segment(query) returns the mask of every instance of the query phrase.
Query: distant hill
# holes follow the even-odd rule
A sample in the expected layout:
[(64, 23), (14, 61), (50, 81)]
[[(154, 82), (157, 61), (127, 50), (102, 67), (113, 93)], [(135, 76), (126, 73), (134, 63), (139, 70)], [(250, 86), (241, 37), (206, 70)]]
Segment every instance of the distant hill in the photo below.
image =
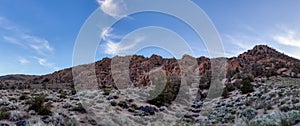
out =
[[(230, 58), (226, 58), (228, 62), (226, 78), (227, 77), (229, 82), (234, 80), (243, 78), (247, 77), (251, 77), (255, 79), (263, 78), (276, 77), (280, 76), (283, 77), (291, 77), (300, 78), (300, 62), (299, 60), (286, 55), (266, 45), (258, 45), (254, 47), (254, 48), (235, 57)], [(131, 80), (135, 86), (145, 85), (149, 85), (150, 81), (149, 71), (156, 68), (160, 68), (166, 71), (168, 76), (180, 74), (180, 68), (178, 63), (175, 58), (169, 58), (167, 59), (157, 55), (153, 55), (149, 58), (144, 57), (139, 55), (133, 55), (129, 64), (129, 76)], [(70, 83), (73, 81), (72, 68), (62, 70), (49, 74), (40, 76), (18, 75), (9, 75), (0, 77), (0, 80), (4, 81), (11, 80), (22, 81), (28, 83), (34, 84), (47, 83)], [(80, 67), (87, 67), (90, 65), (95, 65), (95, 69), (97, 80), (99, 86), (114, 86), (114, 79), (112, 78), (111, 67), (112, 58), (103, 58), (103, 59), (92, 64), (77, 66)], [(194, 67), (195, 71), (199, 71), (200, 77), (200, 83), (206, 88), (210, 84), (211, 72), (211, 59), (204, 57), (200, 57), (195, 59), (199, 65), (195, 69)], [(86, 75), (84, 68), (83, 70), (77, 70), (76, 76), (79, 77)], [(185, 57), (192, 58), (189, 55)], [(121, 59), (123, 57), (115, 57)]]
[(0, 76), (0, 80), (4, 80), (15, 81), (24, 81), (32, 79), (38, 77), (34, 75), (28, 75), (16, 74), (14, 75), (10, 75)]

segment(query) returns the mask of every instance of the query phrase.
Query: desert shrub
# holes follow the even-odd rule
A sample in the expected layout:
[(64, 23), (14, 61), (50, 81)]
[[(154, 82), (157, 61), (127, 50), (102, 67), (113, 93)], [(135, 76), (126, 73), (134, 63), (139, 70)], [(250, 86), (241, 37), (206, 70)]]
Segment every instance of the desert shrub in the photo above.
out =
[(2, 111), (1, 109), (0, 114), (0, 120), (2, 120), (9, 119), (10, 113), (11, 112), (6, 111)]
[(283, 105), (278, 109), (281, 111), (286, 112), (290, 110), (290, 109), (287, 105)]
[(242, 120), (242, 122), (246, 123), (249, 126), (289, 126), (297, 124), (300, 120), (300, 112), (295, 110), (294, 110), (287, 112), (283, 112), (275, 111), (269, 114), (257, 117), (251, 120), (247, 119), (246, 120)]
[(60, 93), (60, 98), (65, 99), (67, 97), (67, 93), (63, 91)]
[(113, 89), (114, 88), (106, 87), (102, 89), (103, 91), (103, 95), (109, 95), (110, 93)]
[(66, 126), (80, 126), (80, 124), (77, 118), (75, 117), (66, 117)]
[(75, 95), (77, 92), (75, 88), (72, 88), (71, 93), (73, 95)]
[(19, 100), (25, 100), (27, 98), (26, 95), (21, 95), (19, 98)]
[(42, 96), (38, 96), (34, 98), (34, 99), (29, 102), (30, 106), (29, 105), (29, 110), (33, 110), (38, 111), (38, 109), (42, 107), (45, 101), (45, 96), (41, 95)]
[(10, 96), (9, 101), (17, 101), (17, 99), (13, 97), (11, 97)]
[(52, 113), (50, 109), (51, 108), (51, 104), (45, 104), (45, 96), (43, 95), (41, 95), (36, 97), (28, 103), (30, 104), (29, 106), (29, 110), (33, 110), (37, 112), (40, 115), (50, 115)]
[(265, 107), (268, 111), (269, 110), (273, 109), (272, 104), (266, 104)]
[(254, 118), (257, 114), (256, 110), (253, 108), (247, 108), (245, 109), (241, 112), (241, 114), (242, 116), (250, 120)]
[(82, 113), (86, 113), (86, 111), (84, 107), (83, 108), (82, 104), (80, 104), (77, 106), (72, 108), (71, 111), (76, 111)]
[(0, 109), (0, 111), (7, 112), (5, 111), (9, 111), (9, 108), (6, 106), (2, 106)]
[(38, 114), (41, 115), (50, 115), (52, 113), (50, 109), (50, 106), (44, 106), (46, 107), (41, 107), (43, 108), (39, 109)]
[(299, 124), (300, 118), (300, 112), (297, 110), (292, 110), (288, 112), (286, 113), (288, 114), (286, 114), (288, 118), (288, 121), (293, 125), (297, 124), (298, 122)]
[(290, 122), (286, 119), (281, 119), (280, 124), (280, 126), (291, 126)]
[(242, 81), (242, 85), (240, 89), (243, 95), (244, 94), (250, 93), (254, 91), (253, 85), (251, 83), (249, 79), (245, 79)]

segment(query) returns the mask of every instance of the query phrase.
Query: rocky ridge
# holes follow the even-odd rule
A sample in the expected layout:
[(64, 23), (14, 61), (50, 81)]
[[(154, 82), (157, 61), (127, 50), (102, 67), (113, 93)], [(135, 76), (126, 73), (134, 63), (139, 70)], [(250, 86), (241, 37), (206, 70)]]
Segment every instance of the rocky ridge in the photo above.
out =
[[(227, 82), (234, 83), (239, 82), (242, 78), (250, 77), (256, 80), (263, 80), (267, 78), (278, 77), (276, 76), (287, 77), (293, 77), (300, 78), (300, 61), (296, 59), (279, 52), (272, 48), (265, 45), (257, 45), (252, 49), (235, 57), (230, 58), (226, 58), (227, 62), (227, 72), (226, 74)], [(127, 56), (128, 62), (129, 77), (134, 86), (143, 86), (150, 85), (150, 78), (149, 72), (154, 69), (160, 68), (166, 72), (167, 76), (174, 75), (180, 76), (181, 72), (180, 65), (180, 60), (173, 58), (167, 59), (157, 55), (153, 55), (148, 58), (142, 56), (136, 55), (131, 56)], [(16, 79), (21, 81), (17, 83), (36, 84), (70, 83), (74, 82), (73, 81), (73, 77), (72, 68), (61, 70), (50, 74), (39, 76), (30, 76), (21, 78), (19, 75), (12, 75), (0, 77), (0, 81), (7, 81), (11, 79)], [(116, 57), (112, 58), (105, 58), (92, 64), (77, 66), (77, 68), (82, 67), (94, 66), (97, 82), (99, 87), (113, 87), (117, 77), (113, 77), (112, 72), (112, 61), (116, 62), (121, 59), (127, 57)], [(185, 55), (182, 59), (187, 57), (197, 62), (197, 66), (193, 69), (196, 73), (198, 70), (200, 84), (204, 87), (209, 87), (210, 81), (212, 75), (211, 64), (211, 59), (204, 57), (195, 58), (190, 56)], [(86, 76), (86, 69), (79, 70), (78, 68), (76, 77)]]

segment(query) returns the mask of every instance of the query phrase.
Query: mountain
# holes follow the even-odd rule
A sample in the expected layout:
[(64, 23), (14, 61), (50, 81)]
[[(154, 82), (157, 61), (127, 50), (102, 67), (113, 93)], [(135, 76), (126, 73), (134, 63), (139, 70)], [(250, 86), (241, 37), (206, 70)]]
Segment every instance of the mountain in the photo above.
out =
[(281, 53), (272, 48), (265, 45), (258, 45), (253, 48), (254, 49), (248, 50), (248, 51), (241, 54), (237, 57), (230, 58), (229, 61), (233, 66), (233, 68), (239, 69), (245, 73), (249, 73), (253, 75), (255, 77), (268, 77), (275, 76), (296, 77), (300, 77), (300, 75), (298, 75), (300, 72), (299, 60), (288, 56), (283, 53)]
[[(209, 87), (210, 81), (212, 75), (211, 66), (211, 59), (204, 57), (195, 58), (185, 55), (179, 62), (174, 58), (163, 58), (157, 55), (153, 55), (148, 58), (138, 55), (134, 55), (131, 57), (124, 57), (104, 58), (101, 60), (91, 64), (76, 66), (75, 76), (80, 78), (87, 75), (91, 74), (86, 71), (88, 67), (94, 66), (97, 78), (97, 82), (100, 87), (109, 87), (114, 86), (114, 81), (120, 81), (124, 82), (129, 80), (121, 80), (122, 76), (120, 74), (120, 80), (114, 80), (112, 77), (111, 66), (112, 62), (122, 62), (127, 60), (129, 70), (128, 72), (130, 80), (136, 86), (145, 86), (150, 84), (151, 74), (150, 76), (151, 70), (158, 69), (165, 71), (167, 76), (169, 77), (173, 75), (180, 75), (180, 61), (195, 59), (197, 62), (197, 66), (191, 69), (195, 71), (199, 71), (200, 77), (200, 84), (205, 88)], [(300, 77), (300, 61), (296, 59), (279, 52), (272, 48), (265, 45), (257, 45), (252, 49), (237, 56), (238, 57), (226, 58), (228, 63), (226, 76), (228, 83), (237, 80), (235, 79), (249, 78), (249, 77), (255, 80), (260, 80), (261, 78), (278, 77), (278, 76), (285, 77)], [(72, 83), (73, 79), (72, 68), (61, 70), (50, 74), (39, 76), (17, 75), (9, 75), (0, 77), (1, 82), (10, 80), (21, 81), (28, 84), (38, 84), (45, 83), (43, 84), (62, 83)], [(114, 73), (122, 72), (122, 69), (116, 69)], [(122, 66), (114, 66), (114, 68), (120, 67)], [(89, 79), (84, 81), (90, 81)]]

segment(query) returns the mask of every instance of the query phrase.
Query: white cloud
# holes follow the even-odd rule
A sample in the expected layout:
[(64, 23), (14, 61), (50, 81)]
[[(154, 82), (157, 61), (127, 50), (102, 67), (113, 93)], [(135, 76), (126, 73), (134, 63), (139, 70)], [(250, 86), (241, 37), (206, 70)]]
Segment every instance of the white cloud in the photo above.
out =
[(123, 0), (97, 0), (97, 1), (99, 4), (102, 11), (107, 14), (115, 18), (122, 18), (127, 16), (125, 12), (127, 11), (127, 9), (126, 5)]
[(140, 42), (144, 40), (145, 38), (146, 37), (138, 36), (140, 37), (136, 37), (135, 40), (130, 41), (132, 42), (131, 44), (125, 43), (120, 43), (114, 42), (110, 40), (107, 41), (104, 47), (104, 53), (111, 55), (122, 55), (126, 54)]
[(113, 55), (117, 55), (123, 50), (120, 45), (120, 43), (116, 43), (111, 41), (108, 41), (106, 44), (105, 53), (108, 54)]
[(114, 34), (111, 32), (115, 29), (112, 28), (107, 27), (103, 28), (100, 37), (105, 41), (105, 45), (101, 46), (104, 48), (104, 52), (105, 54), (114, 55), (122, 55), (126, 54), (140, 42), (144, 40), (146, 38), (142, 35), (133, 37), (135, 38), (131, 40), (130, 39), (130, 43), (124, 43), (116, 42), (113, 40), (118, 40), (122, 38), (122, 36), (115, 34)]
[(3, 40), (5, 40), (7, 42), (21, 46), (24, 46), (19, 40), (13, 37), (5, 36), (3, 36)]
[(104, 27), (106, 28), (103, 28), (100, 36), (102, 39), (106, 40), (107, 37), (109, 37), (109, 33), (113, 30), (112, 29), (108, 27)]
[(30, 63), (30, 61), (25, 58), (21, 57), (19, 57), (18, 62), (23, 65), (26, 64)]
[(34, 57), (37, 61), (39, 65), (50, 68), (54, 70), (58, 70), (58, 67), (55, 66), (54, 63), (51, 63), (47, 61), (48, 60), (44, 58)]
[(103, 27), (100, 37), (105, 41), (112, 39), (120, 39), (121, 37), (117, 35), (113, 34), (112, 35), (113, 28), (107, 27), (105, 27), (104, 29)]
[(290, 30), (284, 30), (286, 31), (282, 34), (278, 34), (273, 36), (273, 39), (280, 44), (281, 44), (289, 46), (293, 46), (300, 47), (300, 34), (297, 34), (296, 31)]
[(39, 53), (40, 54), (46, 55), (48, 53), (53, 53), (54, 50), (53, 47), (51, 47), (48, 41), (48, 40), (35, 36), (27, 35), (29, 34), (25, 34), (20, 38), (26, 41), (27, 43), (26, 42), (27, 46), (28, 46), (32, 49)]

